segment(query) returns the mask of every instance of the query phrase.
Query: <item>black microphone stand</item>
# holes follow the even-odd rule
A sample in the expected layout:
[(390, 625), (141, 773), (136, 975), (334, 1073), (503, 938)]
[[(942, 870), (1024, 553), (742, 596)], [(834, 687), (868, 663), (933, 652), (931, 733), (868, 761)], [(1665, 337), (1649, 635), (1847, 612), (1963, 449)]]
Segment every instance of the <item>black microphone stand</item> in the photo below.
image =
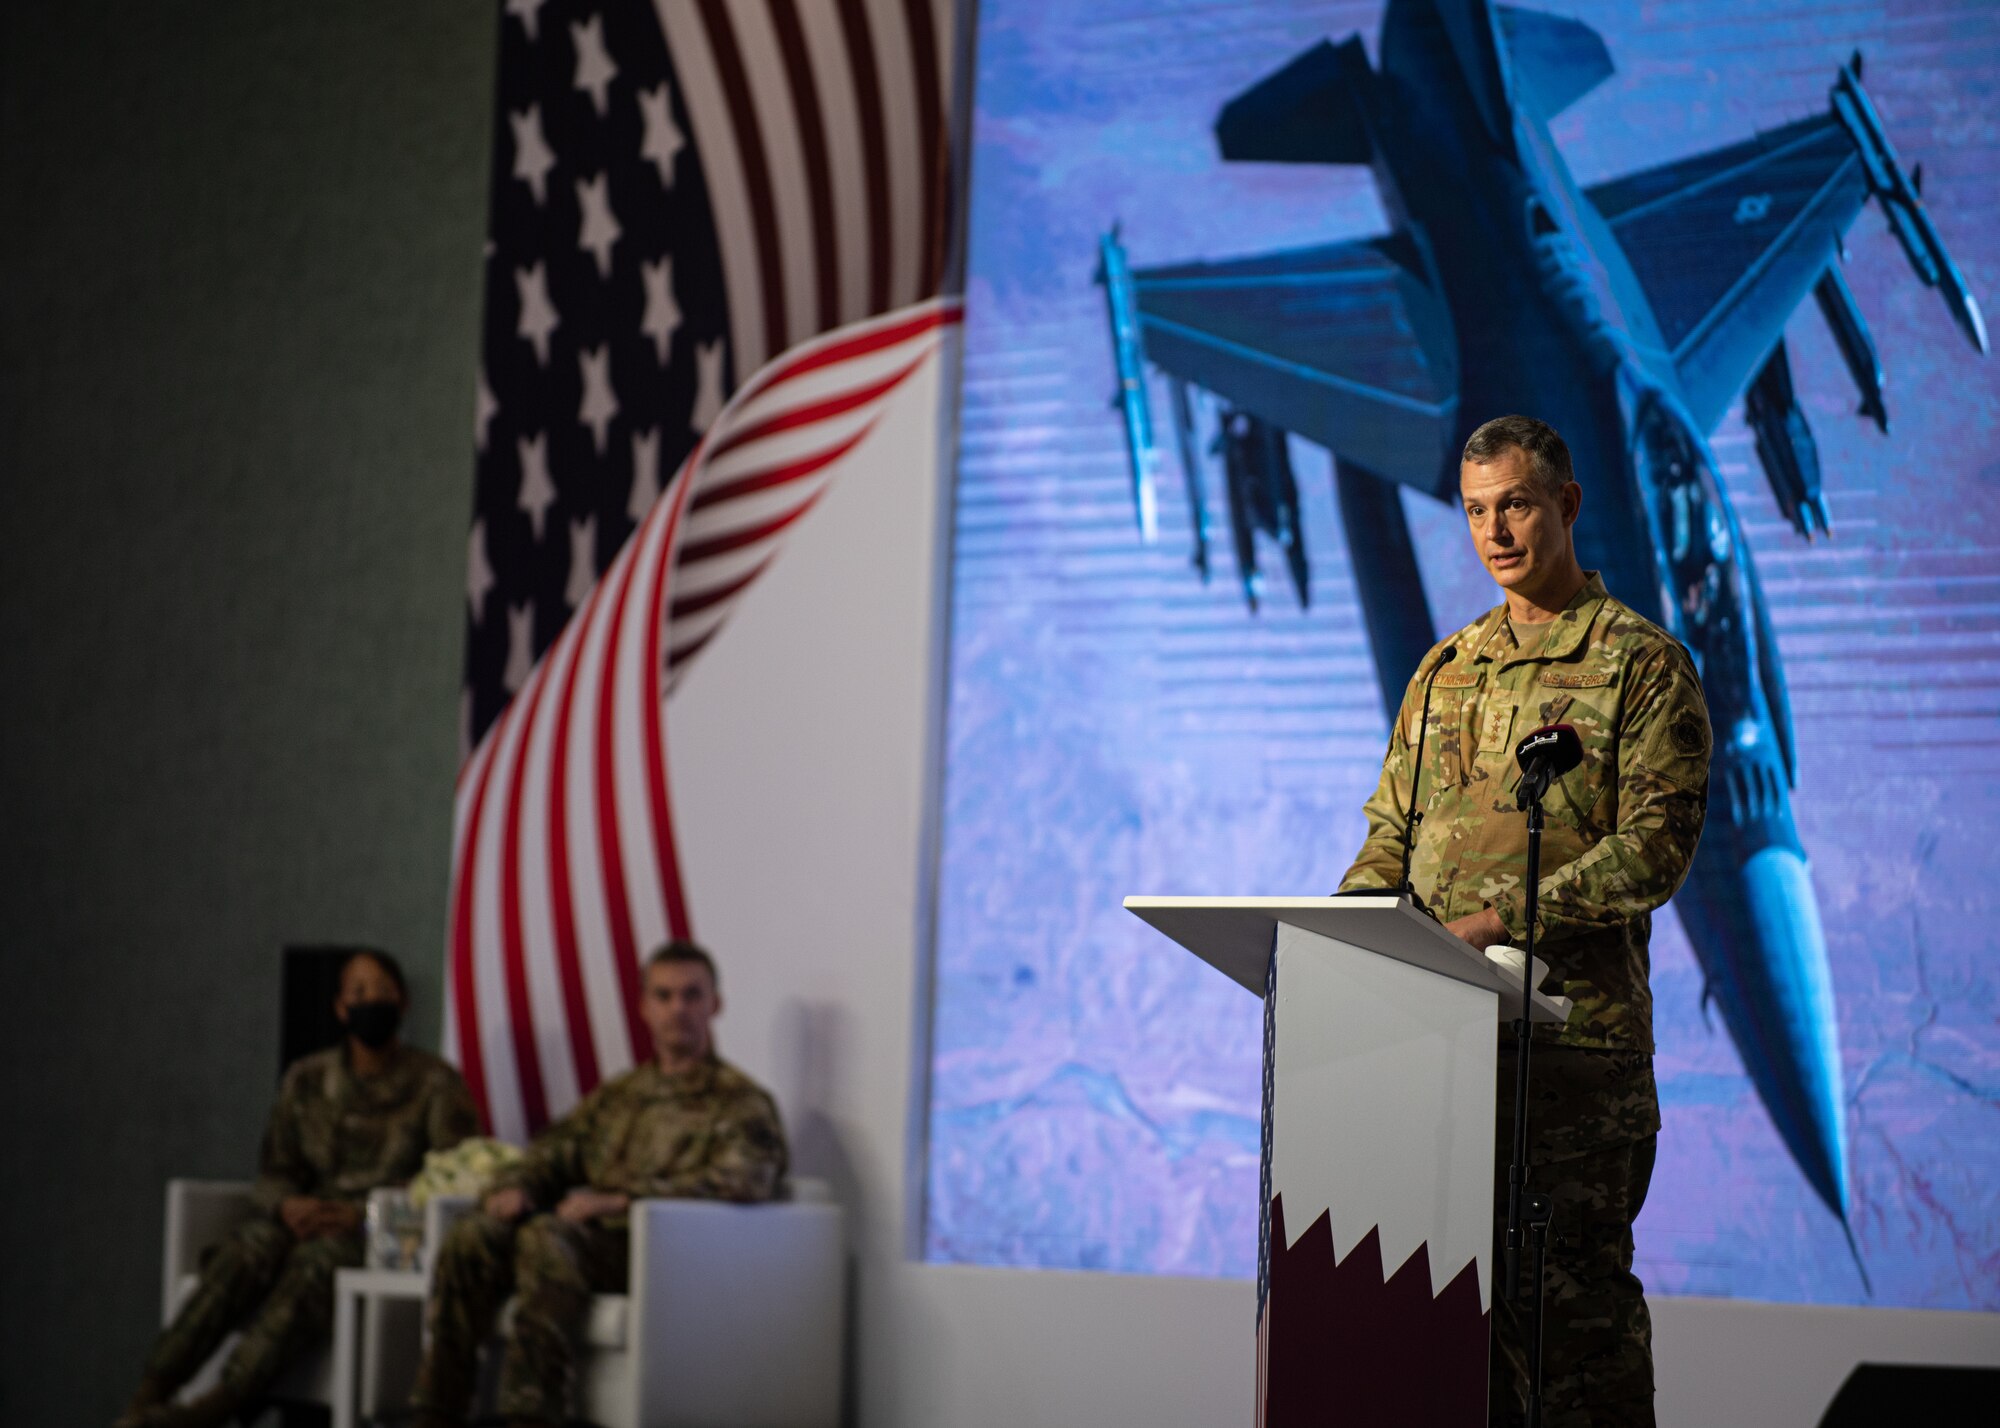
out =
[(1426, 681), (1412, 776), (1412, 788), (1401, 852), (1401, 868), (1397, 889), (1409, 897), (1413, 905), (1427, 912), (1427, 908), (1417, 895), (1410, 878), (1410, 869), (1414, 842), (1424, 816), (1418, 807), (1424, 756), (1428, 730), (1428, 715), (1436, 679), (1443, 667), (1455, 659), (1457, 652), (1456, 645), (1450, 645), (1440, 654)]
[(1554, 1205), (1548, 1194), (1527, 1194), (1527, 1121), (1530, 1080), (1531, 1019), (1540, 855), (1543, 824), (1542, 794), (1546, 791), (1547, 778), (1525, 772), (1521, 792), (1527, 815), (1527, 879), (1525, 897), (1525, 939), (1520, 1016), (1514, 1023), (1517, 1051), (1514, 1099), (1513, 1147), (1509, 1173), (1508, 1205), (1503, 1274), (1509, 1299), (1520, 1298), (1519, 1261), (1524, 1227), (1532, 1237), (1532, 1302), (1528, 1351), (1530, 1379), (1525, 1428), (1540, 1428), (1543, 1379), (1544, 1275), (1549, 1227)]

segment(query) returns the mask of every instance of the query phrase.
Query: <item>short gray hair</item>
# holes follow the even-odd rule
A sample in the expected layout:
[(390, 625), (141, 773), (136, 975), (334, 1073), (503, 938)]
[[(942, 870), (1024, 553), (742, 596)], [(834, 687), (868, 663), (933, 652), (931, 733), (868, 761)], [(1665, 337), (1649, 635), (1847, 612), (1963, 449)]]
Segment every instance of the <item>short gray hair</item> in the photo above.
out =
[(1519, 449), (1525, 454), (1529, 479), (1547, 495), (1555, 496), (1574, 479), (1569, 449), (1560, 434), (1550, 425), (1534, 418), (1518, 415), (1509, 415), (1487, 421), (1473, 432), (1464, 449), (1462, 461), (1482, 465), (1494, 462), (1508, 449)]

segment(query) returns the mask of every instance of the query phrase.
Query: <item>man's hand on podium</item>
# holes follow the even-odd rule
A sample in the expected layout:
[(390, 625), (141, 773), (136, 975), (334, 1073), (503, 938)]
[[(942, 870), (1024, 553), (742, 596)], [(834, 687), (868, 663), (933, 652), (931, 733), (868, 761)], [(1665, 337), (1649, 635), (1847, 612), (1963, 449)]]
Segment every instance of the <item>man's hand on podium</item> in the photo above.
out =
[(1508, 935), (1496, 911), (1489, 907), (1445, 924), (1447, 930), (1482, 951), (1492, 946), (1506, 944)]

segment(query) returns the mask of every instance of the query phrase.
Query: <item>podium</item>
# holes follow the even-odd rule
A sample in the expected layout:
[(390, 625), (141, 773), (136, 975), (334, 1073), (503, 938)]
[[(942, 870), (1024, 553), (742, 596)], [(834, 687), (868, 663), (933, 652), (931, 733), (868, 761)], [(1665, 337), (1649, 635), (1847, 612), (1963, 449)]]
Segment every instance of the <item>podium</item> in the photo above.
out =
[[(1412, 1425), (1473, 1428), (1485, 1424), (1495, 1211), (1495, 1076), (1499, 1028), (1520, 1015), (1520, 978), (1456, 937), (1397, 893), (1377, 896), (1301, 898), (1128, 897), (1126, 908), (1263, 1000), (1262, 1131), (1256, 1338), (1258, 1428)], [(1565, 1021), (1569, 1002), (1536, 993), (1535, 1021)]]

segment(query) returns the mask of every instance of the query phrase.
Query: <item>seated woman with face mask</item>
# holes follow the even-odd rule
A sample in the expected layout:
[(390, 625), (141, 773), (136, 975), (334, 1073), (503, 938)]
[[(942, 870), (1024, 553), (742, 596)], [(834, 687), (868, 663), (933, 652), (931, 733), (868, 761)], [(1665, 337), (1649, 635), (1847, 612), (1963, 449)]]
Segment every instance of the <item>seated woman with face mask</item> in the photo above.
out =
[[(476, 1111), (459, 1072), (433, 1055), (401, 1043), (397, 1034), (409, 1001), (401, 968), (387, 953), (360, 950), (342, 966), (336, 1010), (346, 1033), (342, 1043), (300, 1059), (287, 1069), (266, 1131), (254, 1195), (261, 1213), (220, 1243), (203, 1262), (199, 1285), (156, 1342), (137, 1393), (118, 1428), (196, 1428), (224, 1423), (256, 1405), (285, 1366), (330, 1333), (334, 1272), (363, 1262), (362, 1222), (366, 1197), (375, 1188), (408, 1183), (431, 1150), (448, 1149), (479, 1128)], [(172, 1403), (173, 1395), (237, 1327), (244, 1331), (215, 1388), (186, 1404)]]

